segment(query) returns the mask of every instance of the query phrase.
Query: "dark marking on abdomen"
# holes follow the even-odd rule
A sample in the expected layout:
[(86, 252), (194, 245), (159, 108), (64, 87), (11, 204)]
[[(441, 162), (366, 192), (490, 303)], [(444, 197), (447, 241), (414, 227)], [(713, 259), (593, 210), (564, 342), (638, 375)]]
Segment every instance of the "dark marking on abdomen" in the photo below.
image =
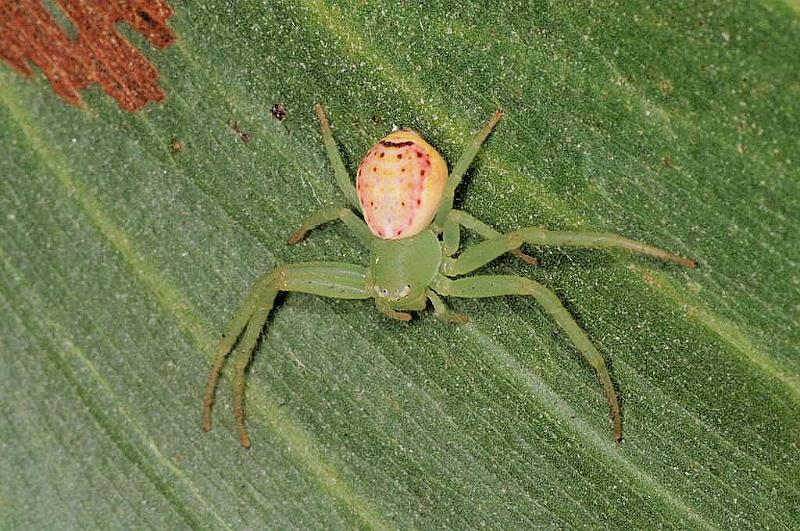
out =
[(414, 141), (395, 142), (384, 140), (383, 140), (379, 143), (387, 147), (404, 147), (412, 145), (414, 145)]

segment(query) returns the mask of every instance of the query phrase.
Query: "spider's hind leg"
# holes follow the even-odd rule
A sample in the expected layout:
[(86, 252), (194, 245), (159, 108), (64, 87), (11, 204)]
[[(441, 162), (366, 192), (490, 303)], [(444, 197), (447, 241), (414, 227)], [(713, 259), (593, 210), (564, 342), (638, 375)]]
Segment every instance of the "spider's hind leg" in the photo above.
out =
[(369, 247), (372, 241), (373, 237), (364, 221), (357, 216), (350, 210), (346, 208), (336, 207), (329, 207), (318, 211), (304, 220), (299, 228), (290, 235), (287, 242), (291, 245), (297, 244), (304, 239), (309, 231), (325, 223), (336, 220), (341, 220), (365, 246)]
[(327, 115), (322, 105), (318, 103), (315, 107), (315, 112), (319, 120), (324, 143), (329, 160), (333, 168), (337, 184), (351, 205), (359, 211), (362, 211), (355, 188), (349, 176), (340, 154), (332, 133)]
[(453, 206), (455, 191), (469, 167), (472, 163), (478, 151), (502, 116), (502, 112), (498, 109), (489, 121), (485, 124), (483, 128), (475, 134), (451, 171), (435, 218), (435, 225), (439, 227), (443, 227), (448, 217)]
[[(467, 213), (459, 210), (451, 210), (445, 223), (443, 229), (443, 246), (444, 256), (449, 258), (460, 248), (460, 225), (475, 232), (487, 240), (493, 240), (502, 237), (502, 234), (487, 224)], [(520, 248), (516, 248), (509, 251), (512, 254), (529, 265), (538, 266), (539, 264), (536, 258), (525, 253)]]

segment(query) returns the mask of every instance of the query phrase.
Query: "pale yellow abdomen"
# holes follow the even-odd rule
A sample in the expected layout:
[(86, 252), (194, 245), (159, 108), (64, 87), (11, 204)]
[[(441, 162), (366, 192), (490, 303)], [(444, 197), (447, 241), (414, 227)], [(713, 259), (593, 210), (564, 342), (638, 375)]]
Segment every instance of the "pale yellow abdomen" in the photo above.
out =
[(410, 130), (400, 130), (389, 135), (377, 143), (367, 154), (359, 165), (356, 182), (358, 196), (367, 225), (376, 236), (386, 239), (395, 239), (409, 237), (419, 233), (430, 225), (437, 211), (448, 175), (448, 169), (441, 155), (415, 132)]

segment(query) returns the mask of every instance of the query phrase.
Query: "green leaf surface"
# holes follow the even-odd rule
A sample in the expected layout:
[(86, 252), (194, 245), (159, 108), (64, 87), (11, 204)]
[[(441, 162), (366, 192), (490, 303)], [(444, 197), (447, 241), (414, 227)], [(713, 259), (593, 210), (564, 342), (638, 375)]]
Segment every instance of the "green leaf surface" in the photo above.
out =
[[(168, 100), (131, 115), (95, 87), (85, 92), (86, 108), (70, 107), (56, 96), (41, 75), (27, 81), (0, 65), (0, 528), (639, 528), (797, 529), (800, 525), (800, 139), (800, 8), (797, 2), (721, 2), (383, 3), (304, 1), (174, 2), (177, 44), (158, 51), (127, 27), (121, 28), (159, 68)], [(366, 253), (341, 225), (324, 226), (295, 248), (284, 242), (304, 217), (321, 206), (342, 204), (312, 110), (318, 100), (326, 105), (348, 167), (354, 169), (364, 152), (395, 125), (417, 129), (452, 165), (471, 134), (500, 106), (506, 114), (457, 192), (457, 205), (502, 231), (525, 225), (618, 232), (699, 259), (694, 272), (619, 252), (532, 248), (541, 268), (503, 257), (485, 270), (528, 275), (554, 289), (609, 361), (623, 402), (625, 441), (615, 446), (604, 397), (592, 370), (535, 301), (519, 298), (450, 301), (455, 310), (471, 315), (468, 325), (445, 325), (426, 312), (407, 325), (388, 321), (367, 301), (339, 301), (294, 294), (281, 298), (250, 368), (246, 409), (254, 447), (240, 448), (233, 425), (229, 376), (223, 377), (211, 433), (200, 431), (200, 406), (206, 375), (217, 339), (255, 277), (279, 263), (321, 259), (365, 263)], [(276, 101), (289, 110), (282, 123), (269, 114)], [(233, 120), (253, 138), (246, 143), (227, 123)]]

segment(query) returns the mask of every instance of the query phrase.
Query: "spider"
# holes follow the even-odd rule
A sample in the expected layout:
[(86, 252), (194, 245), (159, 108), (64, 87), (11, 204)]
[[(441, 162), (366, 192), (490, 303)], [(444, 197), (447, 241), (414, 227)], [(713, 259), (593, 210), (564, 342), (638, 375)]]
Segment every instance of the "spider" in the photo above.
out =
[[(609, 405), (615, 441), (622, 441), (622, 420), (617, 395), (603, 357), (553, 292), (530, 278), (507, 275), (485, 275), (462, 277), (508, 252), (533, 265), (538, 261), (520, 250), (522, 244), (623, 249), (694, 269), (697, 262), (613, 233), (599, 232), (551, 231), (530, 226), (503, 234), (465, 212), (453, 208), (455, 191), (480, 148), (503, 114), (499, 109), (469, 143), (451, 173), (439, 152), (409, 128), (393, 132), (374, 145), (359, 164), (354, 187), (339, 153), (324, 108), (318, 103), (314, 109), (320, 123), (324, 144), (339, 188), (348, 202), (364, 219), (346, 207), (327, 207), (308, 217), (288, 239), (289, 245), (302, 241), (310, 230), (330, 221), (341, 220), (371, 253), (368, 266), (334, 262), (293, 263), (277, 267), (256, 280), (220, 342), (209, 373), (203, 406), (203, 430), (211, 429), (211, 408), (224, 361), (236, 345), (233, 389), (235, 422), (241, 444), (248, 449), (251, 444), (245, 423), (244, 408), (245, 371), (279, 292), (299, 292), (344, 299), (374, 299), (377, 309), (390, 318), (409, 322), (412, 311), (423, 311), (430, 300), (435, 316), (446, 322), (466, 322), (467, 316), (450, 311), (441, 297), (461, 297), (476, 298), (515, 295), (533, 296), (560, 326), (598, 376)], [(458, 254), (461, 227), (474, 231), (484, 240)]]

